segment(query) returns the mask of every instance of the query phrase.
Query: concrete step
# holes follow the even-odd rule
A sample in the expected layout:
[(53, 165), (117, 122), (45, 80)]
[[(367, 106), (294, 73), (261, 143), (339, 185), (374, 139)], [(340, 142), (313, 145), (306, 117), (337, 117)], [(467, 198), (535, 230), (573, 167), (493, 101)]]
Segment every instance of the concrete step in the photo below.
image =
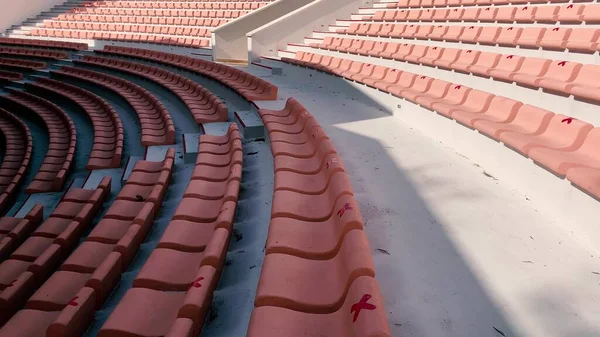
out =
[(39, 14), (42, 15), (50, 15), (55, 16), (61, 13), (66, 13), (70, 11), (70, 9), (53, 9), (49, 11), (44, 11)]
[[(25, 36), (29, 35), (29, 31), (33, 28), (31, 27), (21, 27), (24, 29), (18, 29), (10, 30), (12, 29), (7, 30), (7, 33), (9, 33), (12, 35), (18, 35)], [(27, 29), (28, 28), (30, 29)]]
[(247, 140), (265, 138), (264, 125), (260, 117), (253, 111), (248, 110), (246, 111), (237, 111), (234, 113), (235, 117), (235, 121), (238, 125), (243, 136), (243, 138)]

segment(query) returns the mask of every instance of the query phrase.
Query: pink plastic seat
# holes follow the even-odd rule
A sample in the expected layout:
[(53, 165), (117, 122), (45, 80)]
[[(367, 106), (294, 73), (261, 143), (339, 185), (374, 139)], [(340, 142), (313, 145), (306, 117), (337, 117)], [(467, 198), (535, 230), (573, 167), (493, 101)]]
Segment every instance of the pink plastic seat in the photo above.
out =
[(580, 99), (595, 102), (600, 102), (600, 92), (598, 79), (600, 78), (600, 65), (586, 64), (581, 67), (581, 68), (573, 80), (568, 83), (564, 88), (565, 91)]
[(465, 22), (477, 22), (481, 9), (477, 7), (466, 7), (462, 15), (462, 20)]
[(583, 20), (587, 24), (596, 24), (600, 23), (600, 4), (589, 4), (584, 8), (582, 12)]
[(493, 138), (499, 140), (501, 135), (506, 132), (514, 132), (522, 134), (528, 134), (533, 135), (542, 133), (547, 127), (554, 114), (552, 112), (536, 107), (529, 105), (522, 105), (519, 109), (514, 119), (501, 122), (486, 120), (478, 120), (473, 122), (474, 129)]
[(434, 65), (444, 69), (450, 69), (453, 63), (457, 61), (463, 51), (464, 50), (453, 48), (445, 48), (442, 53), (441, 57), (433, 62)]
[(498, 8), (498, 10), (496, 14), (495, 19), (497, 22), (507, 23), (511, 23), (515, 20), (515, 16), (518, 11), (519, 10), (523, 11), (527, 11), (530, 7), (522, 7), (520, 8), (512, 6), (503, 6)]
[(582, 190), (595, 198), (600, 200), (600, 170), (592, 168), (578, 167), (569, 169), (567, 172), (566, 178)]
[(428, 37), (432, 40), (443, 40), (443, 36), (446, 34), (449, 27), (446, 25), (438, 25), (434, 26), (431, 32)]
[(483, 8), (479, 14), (478, 20), (482, 22), (495, 22), (496, 18), (495, 20), (498, 11), (498, 7), (488, 7), (490, 6)]
[(535, 58), (527, 56), (516, 73), (508, 75), (507, 77), (497, 76), (500, 78), (511, 81), (514, 81), (518, 83), (526, 83), (528, 81), (534, 85), (535, 80), (544, 75), (547, 71), (552, 61), (548, 59)]
[(502, 27), (497, 38), (496, 37), (495, 43), (501, 46), (512, 46), (516, 45), (518, 39), (523, 32), (523, 28), (517, 27)]
[(546, 49), (555, 50), (564, 50), (567, 41), (568, 41), (572, 31), (572, 29), (570, 28), (554, 27), (556, 28), (548, 29), (546, 30), (539, 44), (542, 48)]
[(481, 32), (477, 39), (478, 44), (483, 44), (494, 45), (497, 43), (495, 42), (499, 35), (501, 31), (501, 27), (487, 26), (486, 26), (481, 29)]
[(600, 45), (598, 41), (600, 37), (600, 29), (594, 28), (573, 28), (568, 40), (563, 43), (561, 47), (573, 52), (592, 53), (600, 49)]
[(481, 53), (480, 51), (470, 50), (462, 50), (460, 56), (456, 62), (452, 63), (450, 67), (456, 71), (468, 73), (469, 67), (476, 63)]
[(456, 25), (452, 25), (454, 26), (449, 26), (446, 32), (443, 37), (444, 40), (450, 42), (456, 42), (460, 40), (461, 35), (465, 29), (465, 27), (464, 26)]
[(576, 167), (583, 167), (596, 169), (600, 169), (600, 158), (597, 151), (600, 147), (600, 128), (594, 128), (587, 134), (580, 147), (572, 151), (565, 151), (541, 147), (534, 147), (529, 152), (529, 157), (539, 164), (543, 166), (560, 176), (564, 177), (567, 173), (569, 169)]
[[(483, 72), (477, 74), (484, 75), (492, 77), (497, 79), (501, 79), (505, 80), (510, 79), (512, 75), (516, 73), (526, 58), (521, 56), (513, 55), (502, 55), (494, 68), (486, 70)], [(473, 68), (472, 71), (476, 71)]]
[[(436, 111), (441, 114), (447, 114), (454, 108), (463, 105), (465, 102), (472, 89), (461, 85), (454, 85), (450, 84), (445, 92), (443, 96), (421, 96), (416, 98), (417, 103), (431, 110)], [(432, 86), (428, 92), (431, 92), (434, 88), (435, 83), (432, 83)], [(446, 83), (441, 83), (439, 88), (446, 87)], [(439, 93), (442, 93), (440, 89)]]
[(506, 123), (511, 121), (515, 118), (519, 108), (523, 105), (523, 103), (504, 97), (490, 95), (487, 107), (483, 103), (476, 107), (468, 109), (460, 107), (450, 112), (450, 116), (461, 124), (471, 127), (478, 121), (488, 121), (498, 123)]
[(433, 79), (427, 89), (421, 92), (419, 91), (412, 90), (415, 86), (411, 87), (411, 90), (402, 93), (401, 95), (408, 100), (414, 103), (419, 104), (430, 109), (431, 109), (431, 106), (434, 102), (441, 101), (447, 98), (446, 96), (451, 99), (457, 97), (451, 90), (454, 88), (452, 83), (437, 79)]
[(554, 6), (545, 6), (541, 7), (533, 6), (525, 6), (521, 7), (514, 7), (516, 10), (513, 18), (515, 22), (522, 23), (532, 23), (536, 21), (535, 16), (540, 9), (545, 8), (554, 8)]
[(515, 75), (514, 79), (517, 83), (529, 86), (538, 86), (551, 91), (567, 94), (566, 88), (569, 83), (574, 80), (582, 66), (580, 63), (563, 61), (554, 61), (550, 63), (547, 71), (541, 75), (537, 77), (519, 74)]
[(532, 148), (539, 147), (549, 148), (564, 151), (573, 151), (580, 147), (588, 133), (593, 129), (593, 125), (569, 117), (561, 114), (553, 116), (547, 127), (542, 133), (522, 133), (511, 131), (502, 133), (499, 137), (502, 142), (524, 155), (527, 155)]
[(433, 46), (428, 48), (425, 54), (419, 60), (420, 63), (424, 65), (435, 66), (435, 61), (436, 61), (441, 58), (442, 55), (445, 49), (441, 47)]
[(473, 43), (473, 44), (477, 42), (477, 39), (481, 32), (482, 28), (483, 27), (477, 26), (470, 26), (465, 28), (460, 36), (459, 40), (464, 43)]
[(485, 76), (493, 69), (494, 69), (499, 62), (502, 57), (501, 54), (486, 52), (482, 52), (477, 59), (474, 65), (468, 66), (466, 70), (474, 74)]
[(533, 48), (537, 49), (544, 34), (547, 29), (542, 27), (525, 27), (522, 31), (515, 44), (523, 48)]

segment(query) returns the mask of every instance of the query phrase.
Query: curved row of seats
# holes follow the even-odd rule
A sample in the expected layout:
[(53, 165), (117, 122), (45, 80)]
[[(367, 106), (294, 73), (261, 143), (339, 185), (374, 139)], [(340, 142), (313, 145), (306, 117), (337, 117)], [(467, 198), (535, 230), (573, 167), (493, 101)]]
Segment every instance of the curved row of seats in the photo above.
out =
[[(8, 258), (13, 251), (43, 222), (43, 206), (40, 204), (35, 204), (32, 208), (23, 218), (11, 217), (0, 217), (0, 259), (3, 261)], [(5, 285), (0, 285), (0, 291), (4, 289)]]
[[(35, 220), (28, 223), (13, 221), (13, 232), (18, 232), (18, 238), (23, 239), (22, 243), (17, 240), (9, 247), (3, 247), (5, 253), (10, 253), (9, 259), (3, 261), (0, 265), (0, 318), (2, 325), (18, 310), (22, 307), (32, 294), (40, 287), (78, 243), (81, 236), (90, 225), (93, 219), (99, 212), (104, 202), (110, 193), (110, 177), (104, 177), (96, 189), (91, 190), (78, 188), (69, 190), (62, 198), (50, 216), (37, 227)], [(0, 330), (0, 334), (8, 336), (26, 336), (27, 330), (44, 321), (34, 319), (26, 322), (26, 326), (14, 334), (10, 334), (10, 329), (7, 324)]]
[(13, 70), (24, 71), (30, 71), (38, 69), (43, 69), (47, 67), (47, 64), (44, 62), (16, 59), (10, 58), (0, 58), (0, 67)]
[(15, 72), (10, 71), (0, 70), (0, 84), (2, 84), (11, 81), (18, 81), (23, 79), (23, 75), (21, 73)]
[(90, 170), (112, 168), (119, 168), (123, 152), (124, 131), (120, 118), (115, 110), (108, 103), (98, 96), (86, 90), (80, 88), (76, 86), (45, 78), (39, 78), (34, 82), (30, 82), (26, 84), (28, 87), (40, 90), (44, 90), (66, 98), (76, 103), (88, 116), (92, 122), (94, 134), (93, 146), (87, 163), (85, 169)]
[(105, 15), (143, 15), (149, 17), (177, 17), (200, 18), (209, 18), (214, 19), (218, 18), (225, 19), (234, 19), (242, 16), (248, 13), (250, 11), (222, 11), (224, 10), (217, 11), (197, 10), (175, 9), (128, 9), (109, 7), (103, 8), (76, 8), (69, 13), (71, 13)]
[(139, 119), (141, 127), (141, 144), (145, 146), (174, 144), (175, 140), (175, 129), (169, 113), (162, 103), (153, 94), (139, 86), (131, 82), (118, 77), (97, 72), (86, 69), (82, 69), (69, 66), (65, 66), (59, 69), (50, 73), (94, 84), (116, 93), (122, 97), (129, 103), (136, 113)]
[(59, 14), (50, 20), (44, 20), (41, 26), (23, 29), (22, 35), (75, 39), (86, 39), (150, 43), (183, 47), (201, 48), (210, 47), (210, 37), (212, 28), (220, 26), (267, 5), (271, 1), (252, 2), (248, 1), (232, 3), (213, 3), (201, 1), (187, 2), (152, 2), (116, 1), (114, 2), (93, 2), (75, 3), (68, 12)]
[[(171, 2), (202, 2), (207, 3), (214, 2), (233, 3), (242, 2), (240, 3), (251, 2), (268, 2), (273, 0), (171, 0)], [(127, 1), (154, 1), (152, 0), (124, 0)]]
[(226, 136), (201, 136), (199, 140), (199, 152), (193, 174), (182, 199), (158, 244), (145, 263), (133, 282), (133, 287), (129, 289), (100, 330), (97, 336), (198, 336), (211, 303), (213, 292), (217, 285), (224, 264), (235, 215), (242, 171), (242, 152), (241, 137), (236, 125), (232, 123)]
[[(543, 4), (559, 2), (566, 2), (568, 1), (540, 0), (401, 0), (396, 3), (387, 4), (387, 8), (407, 8), (430, 7), (450, 7), (461, 6), (466, 7), (480, 5), (478, 6), (493, 5), (504, 5)], [(577, 0), (573, 2), (593, 2), (593, 0)]]
[(394, 11), (386, 10), (378, 11), (372, 16), (363, 17), (363, 20), (382, 21), (409, 21), (458, 22), (462, 21), (466, 22), (511, 23), (546, 23), (577, 24), (584, 22), (588, 24), (600, 23), (600, 4), (564, 4), (560, 5), (538, 6), (501, 6), (454, 8), (430, 9), (406, 9)]
[[(115, 24), (108, 23), (102, 24), (88, 24), (81, 22), (51, 22), (47, 24), (47, 28), (77, 30), (88, 30), (99, 35), (103, 31), (109, 31), (125, 33), (143, 33), (152, 34), (175, 35), (191, 36), (198, 37), (210, 37), (210, 30), (204, 28), (182, 27), (155, 25), (133, 24), (129, 25)], [(31, 33), (36, 36), (37, 30), (35, 30)]]
[(68, 53), (60, 51), (47, 50), (37, 49), (32, 49), (20, 47), (0, 47), (0, 55), (23, 56), (27, 57), (31, 57), (42, 58), (52, 60), (66, 59), (69, 57)]
[[(9, 205), (14, 196), (18, 186), (22, 183), (29, 165), (31, 158), (33, 146), (31, 133), (27, 125), (20, 120), (13, 114), (3, 109), (0, 109), (0, 131), (3, 134), (5, 147), (4, 156), (0, 165), (0, 212), (3, 212)], [(0, 244), (0, 259), (4, 259), (3, 252), (3, 246), (7, 243), (3, 241)], [(3, 234), (0, 235), (3, 239)]]
[(248, 337), (283, 336), (293, 337), (310, 336), (391, 336), (382, 297), (378, 287), (368, 242), (363, 230), (362, 218), (343, 164), (332, 143), (312, 115), (295, 99), (289, 98), (284, 109), (279, 111), (260, 109), (259, 113), (268, 131), (275, 168), (275, 185), (266, 251), (248, 332)]
[(227, 107), (221, 100), (209, 91), (198, 84), (180, 75), (167, 70), (144, 64), (109, 58), (93, 56), (86, 56), (81, 60), (74, 60), (75, 64), (93, 65), (137, 75), (164, 86), (182, 100), (198, 124), (214, 122), (225, 122), (228, 116)]
[(48, 148), (44, 160), (35, 176), (26, 189), (25, 193), (39, 193), (57, 191), (62, 190), (73, 164), (76, 145), (76, 132), (74, 124), (68, 115), (59, 107), (51, 102), (34, 95), (17, 90), (7, 88), (11, 95), (6, 96), (0, 96), (0, 106), (5, 108), (10, 111), (12, 107), (19, 107), (30, 111), (36, 115), (43, 121), (45, 129), (48, 131)]
[[(344, 29), (338, 30), (338, 34), (362, 35), (367, 36), (427, 40), (433, 40), (451, 42), (459, 42), (467, 44), (495, 45), (509, 47), (516, 47), (532, 49), (561, 50), (567, 50), (574, 52), (592, 53), (599, 50), (598, 40), (600, 36), (600, 28), (574, 28), (556, 27), (552, 28), (538, 27), (515, 27), (485, 26), (440, 25), (400, 24), (375, 24), (357, 25)], [(358, 31), (359, 27), (363, 29)]]
[(152, 61), (197, 73), (211, 78), (233, 89), (249, 101), (272, 100), (277, 100), (277, 87), (274, 85), (260, 78), (235, 68), (213, 62), (180, 55), (143, 49), (115, 46), (105, 46), (103, 51), (95, 51), (102, 54), (124, 56)]
[(23, 337), (56, 336), (74, 337), (81, 336), (93, 319), (95, 311), (101, 308), (104, 302), (113, 290), (133, 259), (151, 228), (155, 217), (158, 213), (169, 185), (173, 169), (175, 152), (170, 148), (163, 162), (137, 161), (127, 181), (107, 211), (86, 239), (67, 257), (59, 268), (52, 270), (52, 275), (38, 287), (34, 294), (27, 298), (23, 309), (18, 311), (5, 325), (0, 331), (3, 336), (19, 336)]
[(294, 59), (283, 59), (287, 62), (312, 68), (365, 84), (436, 112), (482, 133), (529, 157), (558, 176), (565, 177), (575, 185), (594, 196), (600, 197), (600, 157), (595, 149), (600, 145), (600, 128), (596, 128), (592, 125), (561, 114), (557, 114), (517, 101), (475, 89), (425, 76), (390, 68), (330, 57), (317, 58), (313, 64), (312, 57), (310, 62)]
[(126, 42), (137, 42), (158, 44), (165, 45), (191, 47), (196, 47), (198, 48), (210, 46), (210, 40), (205, 38), (174, 37), (168, 36), (158, 36), (151, 34), (142, 34), (107, 32), (81, 31), (46, 29), (36, 29), (31, 31), (31, 34), (44, 37), (62, 38), (83, 39), (110, 40)]
[[(483, 52), (467, 49), (446, 48), (434, 46), (429, 46), (390, 42), (377, 43), (356, 39), (331, 39), (327, 38), (320, 44), (311, 44), (312, 47), (407, 62), (486, 77), (508, 82), (514, 82), (525, 87), (541, 88), (547, 91), (567, 96), (571, 95), (582, 100), (600, 103), (600, 84), (597, 79), (600, 74), (600, 66), (592, 64), (583, 64), (576, 62), (546, 59), (533, 57), (526, 57), (489, 52)], [(299, 60), (315, 63), (320, 63), (321, 55), (299, 52), (297, 56)], [(345, 65), (352, 61), (345, 60)], [(308, 57), (316, 57), (314, 61)]]
[(112, 1), (110, 2), (102, 1), (100, 2), (86, 2), (81, 4), (82, 7), (93, 7), (130, 8), (143, 8), (166, 9), (197, 9), (246, 10), (257, 9), (268, 4), (270, 1), (260, 1), (228, 2), (222, 2), (216, 3), (195, 1), (193, 2), (175, 2), (139, 1)]
[(104, 15), (62, 14), (52, 19), (54, 21), (71, 21), (91, 23), (118, 23), (143, 24), (166, 25), (187, 26), (216, 27), (228, 22), (228, 20), (204, 18), (170, 17), (135, 16), (117, 15)]
[(76, 51), (88, 50), (88, 45), (83, 43), (78, 43), (61, 41), (39, 40), (25, 39), (6, 37), (0, 37), (0, 45), (7, 45), (29, 47), (42, 47), (50, 49), (62, 49)]

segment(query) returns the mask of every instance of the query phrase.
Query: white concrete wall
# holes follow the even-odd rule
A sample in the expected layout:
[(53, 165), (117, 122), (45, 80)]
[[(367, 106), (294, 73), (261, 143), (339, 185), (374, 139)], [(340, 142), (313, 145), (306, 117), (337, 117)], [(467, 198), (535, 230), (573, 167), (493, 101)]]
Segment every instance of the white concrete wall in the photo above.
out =
[(213, 60), (217, 61), (224, 60), (247, 61), (247, 56), (248, 52), (245, 34), (307, 4), (315, 0), (279, 0), (219, 27), (212, 32)]
[(276, 57), (278, 49), (286, 49), (287, 43), (292, 42), (302, 43), (304, 38), (312, 35), (313, 30), (318, 30), (327, 31), (329, 24), (333, 23), (337, 18), (350, 16), (352, 13), (357, 11), (359, 7), (369, 4), (372, 1), (366, 0), (317, 0), (298, 9), (248, 33), (247, 35), (248, 51), (248, 58), (250, 62), (260, 60), (260, 56), (267, 56)]
[(20, 23), (28, 18), (33, 17), (40, 13), (40, 12), (48, 10), (54, 6), (65, 2), (65, 0), (30, 0), (24, 1), (0, 0), (0, 8), (4, 9), (0, 13), (0, 32), (4, 32), (13, 25)]

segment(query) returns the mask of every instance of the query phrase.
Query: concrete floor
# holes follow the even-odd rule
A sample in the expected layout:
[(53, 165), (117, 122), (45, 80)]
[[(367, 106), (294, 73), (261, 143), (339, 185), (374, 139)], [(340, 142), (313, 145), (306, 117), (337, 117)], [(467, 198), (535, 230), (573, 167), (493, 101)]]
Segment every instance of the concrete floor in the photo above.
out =
[[(265, 107), (282, 107), (286, 97), (295, 97), (316, 117), (336, 146), (343, 159), (359, 202), (373, 253), (377, 274), (394, 336), (451, 337), (554, 336), (569, 337), (600, 336), (600, 252), (583, 246), (571, 230), (577, 227), (577, 223), (562, 223), (538, 211), (537, 200), (530, 199), (506, 181), (498, 180), (479, 165), (447, 145), (405, 124), (339, 80), (338, 86), (315, 79), (302, 80), (283, 75), (264, 77), (279, 87), (280, 101), (259, 103)], [(266, 71), (253, 67), (251, 71), (261, 75)]]

